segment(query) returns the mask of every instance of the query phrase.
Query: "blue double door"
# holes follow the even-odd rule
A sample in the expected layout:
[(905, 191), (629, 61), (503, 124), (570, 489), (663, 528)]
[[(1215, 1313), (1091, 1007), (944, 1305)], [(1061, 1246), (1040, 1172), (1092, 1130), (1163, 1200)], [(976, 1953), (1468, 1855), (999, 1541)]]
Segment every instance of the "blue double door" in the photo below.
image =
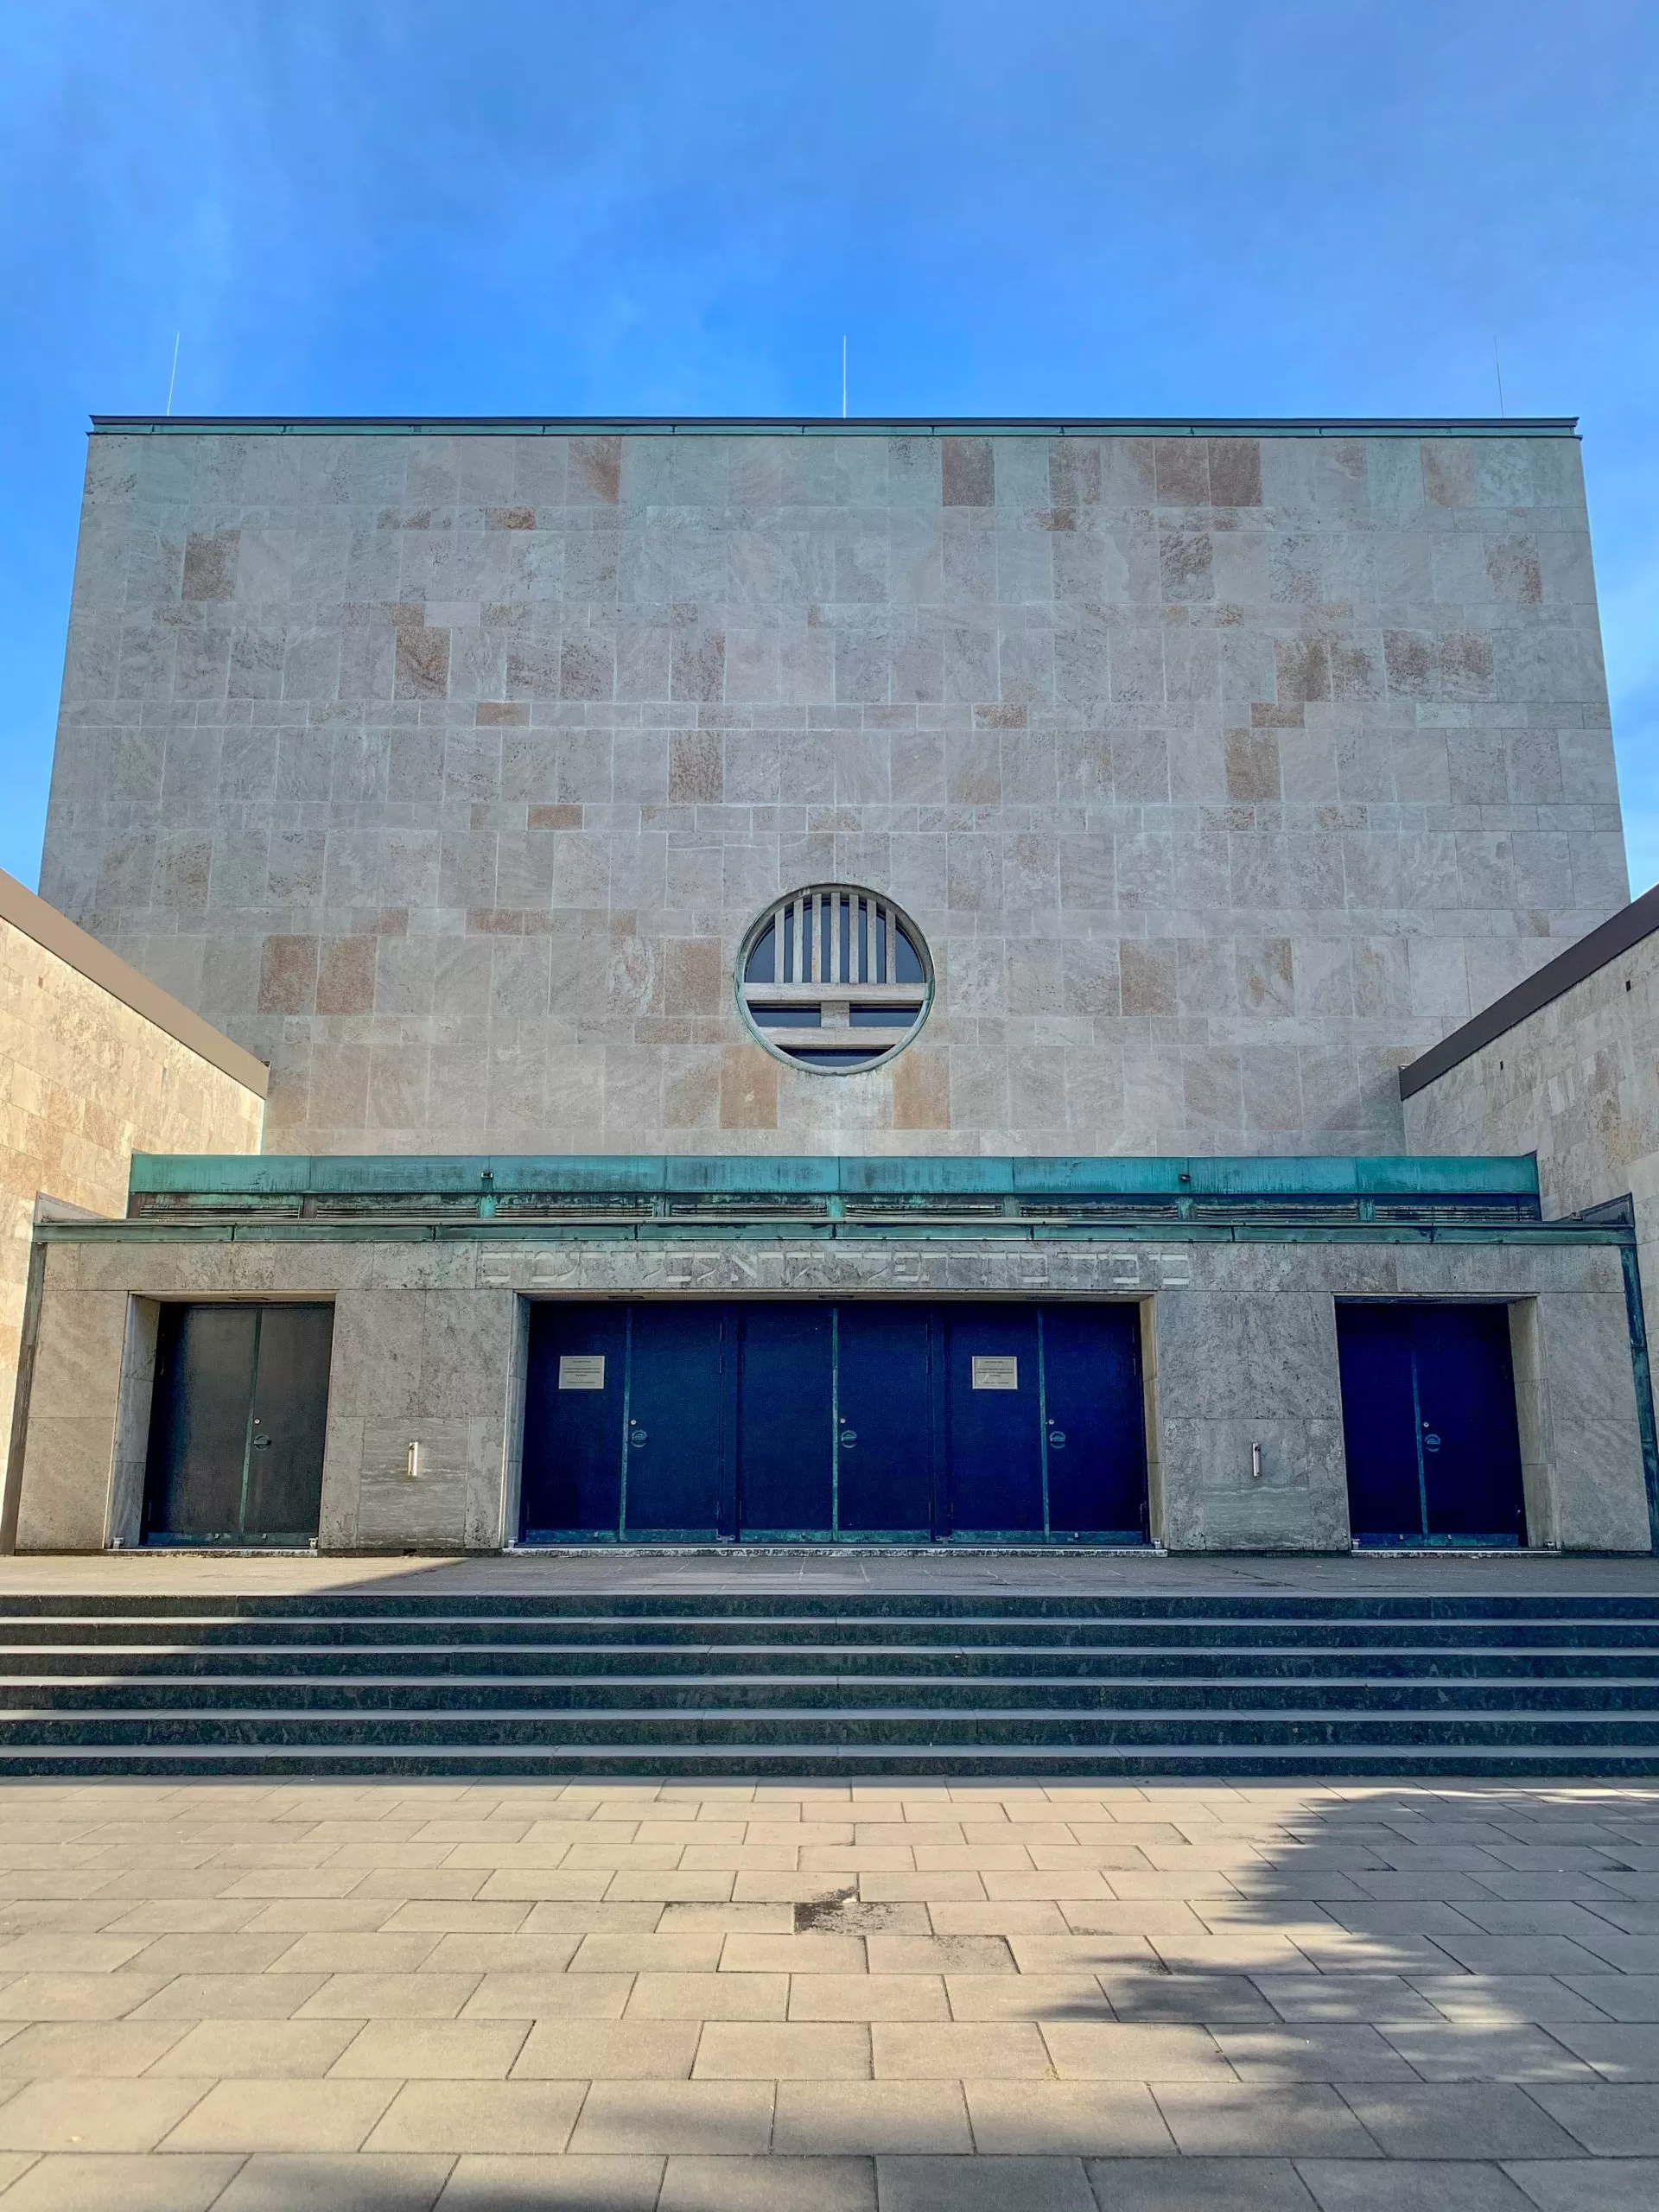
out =
[(1338, 1330), (1351, 1530), (1357, 1542), (1375, 1545), (1525, 1545), (1526, 1524), (1508, 1307), (1502, 1305), (1402, 1301), (1338, 1303)]
[(1136, 1309), (1114, 1304), (939, 1304), (863, 1301), (545, 1303), (531, 1308), (523, 1463), (521, 1535), (524, 1541), (1144, 1541), (1147, 1534), (1146, 1463)]

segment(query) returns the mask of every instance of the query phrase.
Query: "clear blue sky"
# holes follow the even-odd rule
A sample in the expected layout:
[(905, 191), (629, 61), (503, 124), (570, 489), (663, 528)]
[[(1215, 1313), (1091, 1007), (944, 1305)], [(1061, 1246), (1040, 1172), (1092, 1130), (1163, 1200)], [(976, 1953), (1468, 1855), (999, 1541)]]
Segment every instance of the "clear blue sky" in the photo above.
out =
[(89, 411), (159, 411), (181, 329), (176, 410), (188, 412), (836, 412), (845, 331), (854, 413), (1422, 414), (1496, 412), (1495, 336), (1510, 412), (1581, 414), (1635, 888), (1659, 878), (1659, 9), (1627, 0), (10, 0), (0, 87), (0, 866), (35, 881)]

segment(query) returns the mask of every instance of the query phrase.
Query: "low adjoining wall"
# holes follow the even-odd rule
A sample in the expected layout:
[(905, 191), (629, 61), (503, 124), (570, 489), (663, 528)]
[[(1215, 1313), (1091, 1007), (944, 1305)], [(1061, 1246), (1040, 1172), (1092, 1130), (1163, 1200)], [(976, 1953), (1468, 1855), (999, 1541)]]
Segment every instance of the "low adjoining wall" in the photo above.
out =
[[(1431, 1153), (1535, 1153), (1545, 1215), (1564, 1216), (1630, 1194), (1635, 1202), (1640, 1265), (1649, 1318), (1659, 1315), (1659, 893), (1649, 893), (1605, 928), (1625, 936), (1644, 921), (1649, 931), (1414, 1090), (1411, 1068), (1402, 1078), (1408, 1140), (1414, 1149)], [(1428, 1066), (1458, 1047), (1456, 1033), (1427, 1061)], [(1546, 969), (1534, 982), (1547, 988), (1551, 973)]]
[(96, 1214), (118, 1217), (124, 1209), (133, 1151), (257, 1153), (261, 1140), (266, 1071), (264, 1066), (9, 876), (0, 872), (0, 1468), (4, 1468), (13, 1412), (35, 1206), (41, 1194)]
[[(1442, 1297), (1510, 1301), (1515, 1319), (1522, 1444), (1532, 1540), (1570, 1548), (1647, 1551), (1649, 1536), (1619, 1249), (1580, 1232), (1486, 1242), (1248, 1242), (1035, 1243), (1021, 1237), (903, 1240), (548, 1238), (383, 1230), (372, 1236), (182, 1237), (126, 1225), (51, 1235), (24, 1471), (20, 1542), (28, 1548), (91, 1548), (137, 1538), (139, 1491), (130, 1471), (143, 1449), (155, 1301), (199, 1298), (333, 1298), (336, 1311), (320, 1542), (324, 1550), (498, 1547), (516, 1533), (523, 1300), (563, 1295), (1110, 1296), (1140, 1304), (1147, 1373), (1154, 1530), (1173, 1549), (1342, 1549), (1350, 1541), (1335, 1315), (1339, 1297)], [(409, 1442), (422, 1445), (420, 1479), (407, 1477)], [(1262, 1446), (1262, 1477), (1252, 1476), (1252, 1444)]]

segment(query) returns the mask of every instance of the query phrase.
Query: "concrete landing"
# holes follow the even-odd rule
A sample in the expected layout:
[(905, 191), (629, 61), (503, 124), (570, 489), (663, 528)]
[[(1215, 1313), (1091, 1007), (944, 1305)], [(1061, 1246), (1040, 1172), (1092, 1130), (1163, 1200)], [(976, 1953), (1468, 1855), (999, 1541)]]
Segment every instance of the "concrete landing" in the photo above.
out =
[(14, 1596), (306, 1595), (354, 1592), (465, 1597), (581, 1593), (623, 1596), (727, 1593), (1062, 1595), (1408, 1596), (1555, 1595), (1659, 1597), (1659, 1559), (1529, 1553), (1294, 1557), (1259, 1554), (1185, 1556), (988, 1552), (886, 1554), (850, 1550), (733, 1549), (533, 1551), (464, 1556), (254, 1556), (172, 1551), (92, 1554), (24, 1554), (0, 1559), (0, 1600)]

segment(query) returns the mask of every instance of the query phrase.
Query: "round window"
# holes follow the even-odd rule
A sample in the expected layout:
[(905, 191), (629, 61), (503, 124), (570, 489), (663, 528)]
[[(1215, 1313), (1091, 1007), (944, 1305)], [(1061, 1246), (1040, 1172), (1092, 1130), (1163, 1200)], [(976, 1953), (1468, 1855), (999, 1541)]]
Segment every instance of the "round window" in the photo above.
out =
[(873, 1067), (901, 1050), (920, 1029), (931, 1003), (934, 977), (925, 943), (915, 925), (890, 901), (866, 889), (841, 885), (820, 885), (787, 893), (757, 919), (744, 940), (736, 975), (738, 1003), (753, 1033), (775, 1056), (813, 1071), (841, 1075)]

